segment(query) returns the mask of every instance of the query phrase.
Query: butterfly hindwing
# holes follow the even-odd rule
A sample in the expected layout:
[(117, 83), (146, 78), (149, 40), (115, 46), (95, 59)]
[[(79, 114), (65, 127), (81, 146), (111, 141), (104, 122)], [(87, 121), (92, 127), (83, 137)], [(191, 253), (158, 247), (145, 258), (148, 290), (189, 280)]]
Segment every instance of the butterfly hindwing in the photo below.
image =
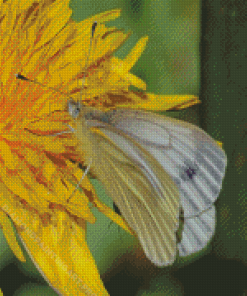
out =
[(118, 110), (110, 111), (108, 117), (108, 123), (129, 136), (137, 142), (157, 160), (171, 177), (178, 187), (180, 192), (180, 198), (184, 213), (184, 217), (192, 217), (211, 207), (212, 203), (216, 200), (220, 192), (227, 162), (225, 153), (211, 137), (201, 129), (189, 123), (168, 117), (159, 115), (149, 112), (122, 109)]
[(212, 237), (214, 233), (215, 229), (216, 221), (216, 210), (214, 204), (210, 208), (199, 214), (198, 216), (189, 218), (185, 218), (184, 221), (182, 239), (180, 243), (178, 243), (179, 256), (187, 256), (193, 253), (197, 252), (201, 250), (205, 247)]

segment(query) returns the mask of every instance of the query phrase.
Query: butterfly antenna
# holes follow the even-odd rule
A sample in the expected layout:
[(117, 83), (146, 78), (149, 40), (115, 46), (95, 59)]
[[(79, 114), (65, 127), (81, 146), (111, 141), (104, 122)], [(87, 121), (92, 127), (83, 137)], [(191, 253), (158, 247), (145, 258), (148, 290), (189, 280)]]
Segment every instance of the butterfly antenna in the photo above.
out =
[[(97, 22), (95, 21), (92, 26), (91, 31), (90, 42), (89, 49), (86, 60), (84, 68), (84, 73), (83, 75), (81, 88), (80, 93), (80, 98), (82, 98), (82, 93), (85, 83), (86, 72), (88, 67), (90, 55), (91, 55), (92, 45), (94, 35), (97, 24)], [(80, 105), (80, 102), (79, 103)]]
[[(14, 75), (17, 77), (15, 78), (22, 80), (31, 82), (39, 85), (46, 88), (54, 91), (66, 96), (72, 100), (74, 99), (71, 97), (66, 93), (61, 92), (61, 91), (55, 88), (49, 87), (35, 80), (30, 79), (26, 77), (19, 73)], [(74, 130), (70, 125), (63, 123), (69, 127), (69, 130), (63, 131), (59, 133), (57, 133), (50, 135), (46, 135), (49, 136), (56, 136), (68, 133), (74, 133)]]
[[(62, 95), (66, 96), (71, 100), (73, 100), (73, 98), (68, 95), (68, 93), (61, 92), (59, 89), (47, 86), (43, 84), (38, 81), (26, 77), (20, 73), (16, 74), (15, 73), (16, 78), (24, 81), (28, 81), (34, 83), (43, 87), (54, 91), (61, 94)], [(92, 42), (97, 24), (97, 22), (95, 21), (92, 26), (91, 33), (90, 41), (89, 50), (86, 61), (84, 71), (84, 76), (83, 76), (81, 92), (82, 94), (82, 88), (84, 87), (86, 72), (86, 68), (87, 70), (90, 54), (91, 54)]]
[[(92, 26), (91, 31), (90, 42), (89, 49), (85, 64), (83, 77), (82, 79), (82, 83), (80, 93), (80, 99), (82, 96), (82, 91), (84, 87), (85, 83), (86, 71), (88, 67), (89, 61), (90, 56), (92, 48), (92, 43), (95, 31), (97, 24), (97, 22), (95, 21)], [(82, 181), (87, 174), (90, 168), (92, 162), (92, 158), (90, 161), (90, 162), (81, 178), (76, 187), (70, 196), (67, 200), (67, 202), (68, 202), (78, 189)], [(80, 100), (79, 102), (79, 108), (80, 106)]]
[[(82, 91), (84, 87), (86, 74), (86, 69), (87, 71), (90, 55), (91, 55), (92, 43), (95, 31), (97, 24), (96, 20), (92, 25), (91, 32), (89, 49), (85, 64), (84, 71), (81, 88), (80, 95), (80, 99), (82, 96)], [(54, 91), (66, 96), (71, 100), (75, 100), (67, 94), (62, 92), (58, 89), (51, 87), (49, 87), (37, 81), (24, 76), (20, 73), (16, 74), (15, 73), (16, 78), (24, 81), (28, 81)], [(78, 189), (82, 181), (87, 174), (90, 168), (91, 162), (92, 164), (92, 159), (91, 159), (89, 164), (84, 173), (73, 192), (67, 200), (68, 203), (69, 201), (74, 194)], [(69, 130), (64, 131), (48, 136), (55, 136), (64, 134), (69, 133), (73, 133), (74, 129), (70, 126), (66, 124), (69, 128)], [(81, 103), (79, 100), (79, 108)]]
[(71, 97), (66, 93), (62, 92), (58, 89), (51, 87), (45, 85), (37, 81), (26, 77), (20, 73), (17, 74), (15, 74), (16, 78), (24, 81), (28, 81), (34, 83), (43, 87), (54, 91), (61, 94), (62, 95), (67, 97), (72, 100), (74, 99)]

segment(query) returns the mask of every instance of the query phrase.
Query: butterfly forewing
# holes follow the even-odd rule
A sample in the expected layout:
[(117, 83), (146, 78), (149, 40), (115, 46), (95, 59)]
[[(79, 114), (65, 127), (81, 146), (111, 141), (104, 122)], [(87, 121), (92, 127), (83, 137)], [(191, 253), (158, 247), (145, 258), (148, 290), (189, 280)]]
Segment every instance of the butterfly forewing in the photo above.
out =
[(185, 217), (191, 217), (197, 215), (206, 209), (210, 208), (212, 204), (217, 198), (221, 189), (227, 161), (225, 153), (212, 138), (201, 129), (189, 123), (149, 112), (123, 109), (108, 112), (108, 123), (129, 136), (154, 157), (161, 165), (166, 172), (170, 175), (180, 191), (180, 198)]
[[(90, 135), (91, 147), (88, 155), (94, 158), (92, 168), (97, 178), (101, 181), (107, 192), (119, 208), (124, 218), (130, 226), (136, 233), (146, 255), (155, 265), (162, 266), (170, 264), (175, 260), (176, 252), (176, 231), (178, 227), (179, 211), (179, 192), (171, 177), (164, 170), (153, 156), (127, 135), (112, 126), (99, 124), (100, 133), (93, 129)], [(84, 143), (86, 134), (81, 133), (82, 129), (77, 129), (76, 137)], [(78, 117), (77, 124), (84, 124)], [(87, 153), (84, 148), (89, 146), (84, 146), (83, 150)], [(90, 125), (98, 126), (96, 123)]]

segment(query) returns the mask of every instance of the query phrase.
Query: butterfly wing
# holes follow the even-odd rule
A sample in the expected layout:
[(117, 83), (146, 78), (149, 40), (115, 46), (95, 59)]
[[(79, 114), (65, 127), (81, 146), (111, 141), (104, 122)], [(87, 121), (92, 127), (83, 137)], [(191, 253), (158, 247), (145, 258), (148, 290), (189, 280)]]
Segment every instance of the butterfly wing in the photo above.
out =
[[(90, 154), (93, 159), (92, 169), (96, 176), (102, 183), (107, 192), (119, 208), (124, 218), (130, 226), (136, 233), (146, 255), (155, 265), (162, 266), (170, 264), (175, 260), (176, 252), (176, 234), (179, 224), (179, 192), (171, 177), (162, 168), (155, 158), (131, 138), (115, 128), (101, 123), (98, 126), (100, 132), (93, 131), (90, 135), (91, 147)], [(86, 135), (77, 134), (78, 139)], [(94, 121), (94, 126), (98, 125)]]
[(182, 241), (178, 243), (179, 255), (185, 256), (198, 251), (204, 248), (212, 237), (215, 231), (216, 215), (215, 208), (213, 204), (217, 198), (221, 189), (227, 161), (225, 153), (213, 139), (205, 132), (201, 129), (189, 123), (182, 121), (148, 112), (137, 110), (118, 109), (98, 115), (98, 119), (101, 123), (105, 122), (118, 130), (123, 132), (140, 145), (144, 150), (149, 152), (160, 164), (163, 168), (171, 177), (179, 189), (180, 195), (180, 202), (183, 209), (184, 217), (184, 221), (182, 237)]
[(213, 139), (205, 132), (196, 126), (186, 122), (148, 112), (121, 109), (108, 112), (107, 121), (112, 126), (128, 135), (137, 142), (156, 159), (170, 176), (179, 188), (181, 204), (183, 208), (185, 218), (193, 217), (212, 206), (212, 204), (217, 198), (221, 189), (227, 161), (225, 153)]
[[(119, 134), (128, 139), (128, 145), (132, 141), (135, 146), (130, 148), (132, 152), (138, 143), (138, 149), (149, 153), (149, 159), (155, 159), (161, 166), (164, 172), (168, 173), (179, 190), (180, 200), (184, 215), (184, 225), (182, 241), (177, 245), (181, 256), (185, 256), (204, 248), (213, 235), (215, 227), (215, 208), (212, 203), (217, 199), (221, 188), (227, 161), (225, 153), (211, 137), (201, 129), (189, 123), (148, 112), (137, 110), (118, 109), (104, 113), (102, 112), (97, 112), (93, 115), (88, 116), (88, 124), (92, 126), (96, 126), (106, 134), (110, 129), (115, 132), (107, 135), (112, 141), (113, 145), (124, 151), (124, 146), (120, 144)], [(164, 185), (172, 182), (166, 182), (166, 178), (162, 177), (162, 172), (154, 172), (154, 176), (158, 176), (165, 181)], [(138, 212), (138, 222), (141, 221), (141, 217), (145, 217), (145, 213)], [(124, 208), (125, 204), (120, 205), (116, 202), (122, 213)], [(146, 237), (143, 237), (142, 244), (145, 250)], [(138, 204), (136, 204), (135, 196), (133, 196), (133, 203), (138, 209)], [(151, 189), (155, 187), (153, 182), (149, 182)], [(137, 157), (131, 156), (129, 160), (134, 161)], [(141, 167), (141, 161), (136, 165)], [(140, 192), (139, 197), (145, 194)], [(161, 202), (162, 198), (155, 200)], [(117, 198), (121, 201), (121, 195)], [(128, 217), (129, 213), (123, 215)], [(145, 203), (143, 203), (144, 209), (145, 212)], [(155, 242), (152, 239), (152, 246)], [(155, 167), (151, 163), (150, 167)], [(146, 182), (144, 180), (143, 189)], [(172, 231), (176, 230), (173, 226)], [(112, 192), (111, 197), (115, 194)], [(159, 241), (156, 240), (156, 245)], [(153, 257), (148, 255), (149, 258)]]
[(178, 248), (180, 256), (187, 256), (193, 253), (197, 252), (201, 250), (205, 247), (212, 237), (214, 233), (215, 229), (216, 221), (216, 210), (214, 204), (208, 209), (206, 210), (199, 215), (194, 217), (189, 218), (185, 218), (184, 221), (182, 239), (180, 243), (178, 243)]

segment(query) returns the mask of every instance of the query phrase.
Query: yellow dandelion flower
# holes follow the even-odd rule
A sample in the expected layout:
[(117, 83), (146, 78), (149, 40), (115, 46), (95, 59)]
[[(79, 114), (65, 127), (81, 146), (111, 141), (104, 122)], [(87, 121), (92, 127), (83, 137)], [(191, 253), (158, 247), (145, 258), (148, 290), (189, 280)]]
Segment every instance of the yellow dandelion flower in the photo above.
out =
[[(9, 1), (2, 3), (0, 31), (1, 39), (1, 68), (0, 177), (1, 194), (0, 203), (0, 220), (4, 234), (12, 250), (21, 261), (26, 261), (16, 239), (9, 219), (13, 221), (20, 237), (38, 268), (53, 288), (64, 295), (107, 295), (85, 240), (86, 222), (94, 223), (95, 219), (89, 207), (89, 202), (93, 202), (103, 212), (128, 230), (126, 223), (112, 211), (99, 202), (92, 187), (86, 178), (82, 183), (82, 193), (76, 192), (73, 198), (77, 203), (67, 201), (74, 189), (73, 183), (77, 185), (81, 171), (69, 159), (78, 161), (78, 156), (75, 151), (75, 142), (71, 137), (62, 135), (57, 138), (46, 136), (65, 129), (69, 119), (63, 111), (66, 97), (27, 82), (13, 79), (14, 75), (20, 71), (29, 77), (37, 79), (51, 86), (59, 87), (63, 91), (76, 92), (76, 81), (81, 74), (78, 68), (74, 70), (76, 49), (83, 48), (82, 40), (89, 40), (90, 29), (86, 30), (87, 22), (82, 23), (81, 27), (70, 20), (71, 11), (68, 6), (68, 1)], [(108, 30), (101, 24), (101, 36), (110, 45), (103, 55), (102, 61), (113, 52), (118, 45), (126, 39), (126, 34)], [(118, 16), (119, 10), (98, 14), (97, 19), (102, 23)], [(76, 73), (61, 80), (64, 74), (62, 67), (66, 63), (66, 73)], [(87, 49), (86, 46), (77, 58), (83, 61)], [(99, 63), (99, 51), (95, 57), (95, 64)], [(73, 71), (67, 71), (71, 66)]]
[[(71, 20), (71, 11), (68, 6), (69, 0), (46, 1), (42, 0), (9, 0), (1, 4), (0, 13), (1, 61), (0, 68), (1, 74), (0, 155), (0, 221), (7, 240), (14, 253), (22, 261), (26, 260), (15, 238), (10, 219), (12, 220), (23, 243), (37, 267), (54, 289), (63, 295), (108, 295), (101, 281), (93, 258), (87, 246), (85, 237), (86, 229), (86, 222), (95, 223), (95, 218), (89, 207), (90, 202), (107, 216), (126, 230), (133, 233), (126, 222), (98, 199), (92, 186), (88, 179), (84, 177), (79, 190), (69, 199), (74, 190), (73, 184), (77, 184), (82, 172), (70, 160), (83, 162), (82, 156), (76, 151), (77, 141), (69, 134), (63, 134), (71, 120), (65, 108), (68, 97), (75, 98), (81, 93), (85, 105), (97, 107), (103, 111), (118, 106), (128, 106), (132, 108), (144, 108), (154, 110), (180, 109), (198, 103), (198, 98), (193, 96), (180, 96), (170, 97), (129, 91), (130, 84), (145, 90), (145, 83), (140, 79), (129, 72), (145, 47), (147, 37), (142, 38), (124, 61), (111, 56), (129, 36), (116, 28), (107, 28), (104, 23), (119, 16), (120, 10), (113, 10), (99, 14), (78, 24)], [(84, 70), (90, 45), (91, 25), (95, 19), (99, 24), (92, 45), (93, 49), (88, 67)], [(49, 89), (28, 81), (14, 79), (17, 73), (46, 85)], [(82, 90), (78, 87), (78, 83), (85, 75), (87, 79)], [(58, 133), (57, 137), (49, 136)], [(52, 88), (60, 91), (51, 91)]]

